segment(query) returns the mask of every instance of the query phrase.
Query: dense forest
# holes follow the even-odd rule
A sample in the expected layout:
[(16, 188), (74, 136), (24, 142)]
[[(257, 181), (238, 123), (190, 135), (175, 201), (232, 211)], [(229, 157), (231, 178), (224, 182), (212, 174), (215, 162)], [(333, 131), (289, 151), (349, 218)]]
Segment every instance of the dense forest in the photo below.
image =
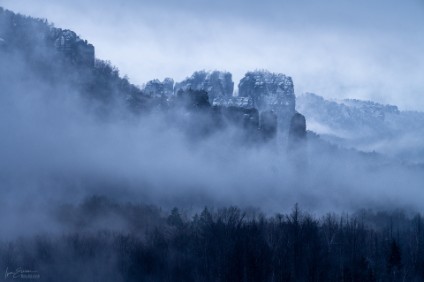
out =
[[(57, 218), (74, 231), (57, 235), (42, 235), (23, 237), (0, 245), (0, 258), (1, 266), (10, 270), (20, 267), (36, 270), (44, 281), (345, 281), (424, 281), (424, 232), (422, 216), (407, 214), (400, 211), (388, 213), (384, 212), (363, 211), (353, 214), (315, 216), (303, 211), (296, 204), (290, 213), (267, 216), (256, 210), (232, 207), (215, 210), (206, 208), (197, 213), (180, 212), (176, 207), (167, 213), (157, 207), (131, 203), (118, 203), (102, 197), (92, 197), (79, 205), (63, 207)], [(126, 226), (125, 231), (117, 227), (118, 222)]]

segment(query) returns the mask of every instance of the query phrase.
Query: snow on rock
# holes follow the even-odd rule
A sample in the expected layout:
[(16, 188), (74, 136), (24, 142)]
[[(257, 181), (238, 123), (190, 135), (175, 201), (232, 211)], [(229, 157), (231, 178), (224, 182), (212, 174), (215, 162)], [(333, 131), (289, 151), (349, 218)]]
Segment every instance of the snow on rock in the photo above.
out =
[(307, 93), (297, 97), (297, 109), (305, 115), (308, 122), (308, 129), (317, 133), (324, 139), (340, 146), (357, 149), (369, 152), (374, 151), (404, 160), (424, 163), (424, 144), (422, 141), (424, 137), (424, 113), (420, 112), (400, 111), (396, 106), (390, 105), (385, 105), (369, 101), (348, 99), (344, 100), (328, 100), (315, 94)]
[(234, 107), (238, 107), (243, 108), (250, 109), (254, 108), (253, 101), (250, 97), (218, 97), (213, 100), (212, 106)]
[(153, 97), (163, 97), (161, 96), (169, 97), (173, 95), (174, 84), (174, 80), (171, 78), (166, 78), (161, 82), (160, 80), (156, 79), (150, 81), (146, 83), (143, 89), (143, 92)]
[(255, 107), (260, 111), (272, 110), (277, 114), (280, 126), (287, 127), (292, 117), (295, 113), (295, 107), (296, 101), (293, 82), (291, 77), (281, 74), (272, 73), (268, 71), (255, 71), (246, 73), (245, 77), (239, 82), (239, 97), (247, 97), (252, 99), (254, 107)]
[(398, 115), (400, 112), (396, 106), (379, 104), (374, 102), (351, 99), (336, 101), (327, 100), (322, 97), (312, 93), (306, 93), (297, 98), (297, 106), (298, 110), (305, 114), (308, 120), (315, 121), (324, 124), (329, 127), (336, 129), (352, 130), (363, 129), (361, 130), (368, 129), (375, 131), (383, 129), (385, 121), (389, 115)]
[(213, 102), (215, 98), (231, 97), (233, 95), (234, 87), (234, 83), (232, 80), (232, 74), (228, 72), (212, 71), (214, 72), (197, 71), (190, 77), (186, 79), (179, 83), (175, 83), (174, 91), (175, 95), (180, 90), (186, 91), (190, 89), (195, 90), (202, 90), (207, 92), (209, 97), (209, 101)]

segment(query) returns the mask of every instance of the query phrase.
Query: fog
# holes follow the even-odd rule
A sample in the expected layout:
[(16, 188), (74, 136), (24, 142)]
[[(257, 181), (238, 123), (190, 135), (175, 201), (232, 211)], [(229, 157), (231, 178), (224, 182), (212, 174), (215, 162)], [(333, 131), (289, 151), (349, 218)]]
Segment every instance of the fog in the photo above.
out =
[[(120, 203), (139, 203), (157, 205), (167, 210), (175, 206), (184, 209), (190, 214), (206, 206), (221, 207), (234, 205), (245, 208), (257, 208), (268, 214), (289, 211), (295, 203), (318, 215), (328, 212), (353, 212), (361, 208), (382, 209), (403, 209), (422, 212), (424, 174), (422, 166), (407, 166), (383, 157), (329, 146), (312, 135), (308, 139), (308, 145), (295, 154), (287, 150), (286, 137), (282, 132), (273, 142), (258, 145), (246, 144), (240, 137), (239, 128), (231, 127), (200, 138), (191, 138), (184, 125), (169, 122), (169, 118), (162, 112), (156, 111), (140, 116), (130, 114), (124, 106), (117, 102), (111, 105), (108, 116), (98, 114), (96, 101), (89, 102), (67, 83), (50, 83), (31, 71), (25, 60), (18, 56), (9, 56), (4, 60), (0, 70), (0, 128), (2, 135), (0, 142), (0, 184), (2, 196), (0, 202), (0, 221), (6, 228), (2, 236), (13, 238), (18, 235), (28, 235), (44, 232), (61, 232), (63, 227), (61, 221), (57, 219), (57, 210), (66, 205), (77, 206), (86, 199), (94, 195), (102, 196)], [(105, 221), (105, 225), (110, 228), (115, 220)]]
[(73, 29), (95, 45), (98, 57), (110, 60), (136, 84), (141, 84), (151, 79), (169, 77), (180, 80), (197, 70), (225, 69), (233, 73), (236, 84), (247, 70), (259, 68), (287, 74), (294, 78), (296, 93), (313, 92), (329, 98), (357, 98), (398, 105), (403, 110), (424, 110), (422, 77), (424, 62), (424, 40), (422, 36), (424, 25), (424, 6), (421, 0), (404, 2), (394, 1), (357, 1), (353, 2), (328, 0), (317, 3), (309, 0), (295, 2), (270, 0), (264, 1), (159, 1), (90, 1), (0, 0), (0, 5), (15, 11), (47, 19), (59, 26)]
[[(311, 130), (319, 129), (320, 123), (306, 120), (309, 131), (305, 132), (305, 116), (282, 107), (280, 112), (264, 111), (260, 117), (255, 109), (210, 107), (207, 92), (189, 89), (175, 94), (144, 93), (121, 76), (127, 72), (131, 82), (142, 83), (151, 78), (173, 76), (177, 81), (200, 69), (219, 69), (233, 71), (235, 84), (246, 71), (264, 68), (294, 76), (297, 94), (305, 89), (353, 98), (364, 97), (382, 101), (401, 101), (403, 106), (420, 109), (422, 84), (418, 74), (422, 70), (421, 37), (413, 37), (419, 30), (421, 2), (404, 5), (384, 2), (388, 11), (374, 18), (383, 3), (366, 6), (361, 0), (354, 9), (359, 19), (346, 12), (352, 5), (328, 0), (323, 6), (302, 0), (294, 4), (266, 0), (260, 3), (241, 1), (154, 1), (102, 1), (0, 1), (1, 5), (36, 16), (47, 17), (61, 27), (70, 27), (96, 45), (96, 58), (114, 60), (121, 72), (107, 62), (94, 58), (92, 45), (80, 40), (71, 32), (52, 28), (44, 21), (18, 16), (0, 9), (0, 225), (0, 266), (6, 279), (40, 279), (46, 281), (263, 281), (291, 279), (295, 281), (335, 281), (340, 279), (363, 281), (421, 281), (424, 262), (422, 243), (424, 165), (422, 161), (422, 131), (418, 130), (423, 113), (406, 112), (391, 121), (393, 139), (363, 138), (361, 145), (365, 152), (334, 145)], [(360, 119), (357, 130), (339, 128), (349, 136), (360, 138), (367, 130)], [(285, 91), (285, 106), (295, 105), (288, 77)]]

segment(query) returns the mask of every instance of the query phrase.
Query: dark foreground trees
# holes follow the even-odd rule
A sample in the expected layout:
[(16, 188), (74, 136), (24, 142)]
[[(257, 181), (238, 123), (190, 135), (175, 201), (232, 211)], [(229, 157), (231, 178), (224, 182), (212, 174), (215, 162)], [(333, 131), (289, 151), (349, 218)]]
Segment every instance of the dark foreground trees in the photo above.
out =
[[(423, 247), (424, 235), (421, 216), (409, 217), (401, 212), (361, 212), (351, 216), (329, 214), (319, 219), (303, 212), (296, 205), (290, 214), (279, 214), (268, 218), (261, 214), (232, 207), (213, 211), (206, 208), (193, 216), (182, 214), (175, 208), (167, 215), (158, 208), (133, 205), (121, 205), (96, 198), (72, 210), (66, 217), (76, 230), (62, 235), (42, 235), (4, 241), (0, 244), (0, 267), (14, 270), (20, 267), (37, 270), (41, 276), (41, 281), (424, 281), (424, 252)], [(128, 227), (119, 229), (93, 228), (97, 221), (105, 221), (101, 214), (107, 214), (111, 221), (125, 221)]]

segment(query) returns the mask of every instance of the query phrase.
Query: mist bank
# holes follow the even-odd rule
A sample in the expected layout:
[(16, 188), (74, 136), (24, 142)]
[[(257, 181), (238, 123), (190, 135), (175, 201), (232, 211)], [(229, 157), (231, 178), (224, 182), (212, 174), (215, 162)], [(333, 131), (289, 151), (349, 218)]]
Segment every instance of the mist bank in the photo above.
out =
[[(253, 137), (261, 132), (258, 127), (244, 129), (244, 119), (233, 121), (220, 111), (217, 115), (208, 100), (208, 93), (188, 90), (164, 102), (162, 97), (152, 98), (120, 76), (118, 70), (109, 63), (95, 59), (89, 44), (77, 38), (74, 32), (49, 27), (45, 22), (12, 15), (11, 30), (1, 30), (7, 44), (1, 46), (0, 85), (0, 128), (2, 135), (0, 142), (0, 187), (2, 196), (0, 200), (0, 221), (8, 227), (4, 235), (9, 237), (46, 232), (59, 232), (64, 228), (51, 219), (61, 205), (74, 205), (93, 195), (98, 195), (126, 202), (139, 202), (170, 208), (175, 206), (196, 211), (206, 206), (219, 207), (235, 205), (242, 207), (257, 207), (267, 214), (289, 210), (295, 202), (315, 213), (353, 211), (361, 208), (394, 209), (400, 208), (422, 212), (424, 174), (422, 166), (399, 163), (377, 154), (349, 150), (330, 145), (311, 132), (307, 133), (303, 142), (290, 142), (290, 130), (277, 130), (273, 139), (257, 142)], [(257, 111), (250, 115), (244, 111), (236, 111), (236, 117), (249, 117), (248, 121), (257, 124)], [(28, 225), (16, 224), (24, 219)], [(69, 38), (71, 48), (65, 44)]]
[[(328, 212), (351, 212), (361, 208), (392, 209), (402, 208), (422, 212), (422, 199), (423, 167), (394, 163), (383, 156), (342, 149), (329, 145), (310, 133), (305, 148), (293, 155), (288, 149), (282, 133), (271, 142), (258, 145), (245, 143), (238, 127), (230, 126), (201, 138), (193, 138), (187, 131), (185, 125), (169, 121), (169, 116), (159, 111), (136, 117), (126, 114), (126, 107), (114, 108), (115, 115), (103, 116), (89, 110), (86, 99), (45, 85), (41, 94), (38, 88), (27, 87), (24, 92), (18, 88), (1, 97), (2, 115), (0, 126), (4, 134), (0, 142), (1, 160), (1, 221), (8, 227), (3, 235), (9, 237), (47, 232), (61, 232), (64, 228), (53, 219), (57, 214), (57, 208), (63, 205), (74, 205), (93, 195), (99, 195), (125, 202), (139, 202), (156, 205), (169, 209), (175, 206), (192, 211), (198, 211), (205, 206), (220, 207), (235, 205), (242, 207), (257, 207), (267, 214), (290, 210), (294, 203), (298, 203), (307, 210), (317, 214)], [(14, 224), (24, 219), (27, 225)], [(106, 218), (103, 222), (113, 222)]]

